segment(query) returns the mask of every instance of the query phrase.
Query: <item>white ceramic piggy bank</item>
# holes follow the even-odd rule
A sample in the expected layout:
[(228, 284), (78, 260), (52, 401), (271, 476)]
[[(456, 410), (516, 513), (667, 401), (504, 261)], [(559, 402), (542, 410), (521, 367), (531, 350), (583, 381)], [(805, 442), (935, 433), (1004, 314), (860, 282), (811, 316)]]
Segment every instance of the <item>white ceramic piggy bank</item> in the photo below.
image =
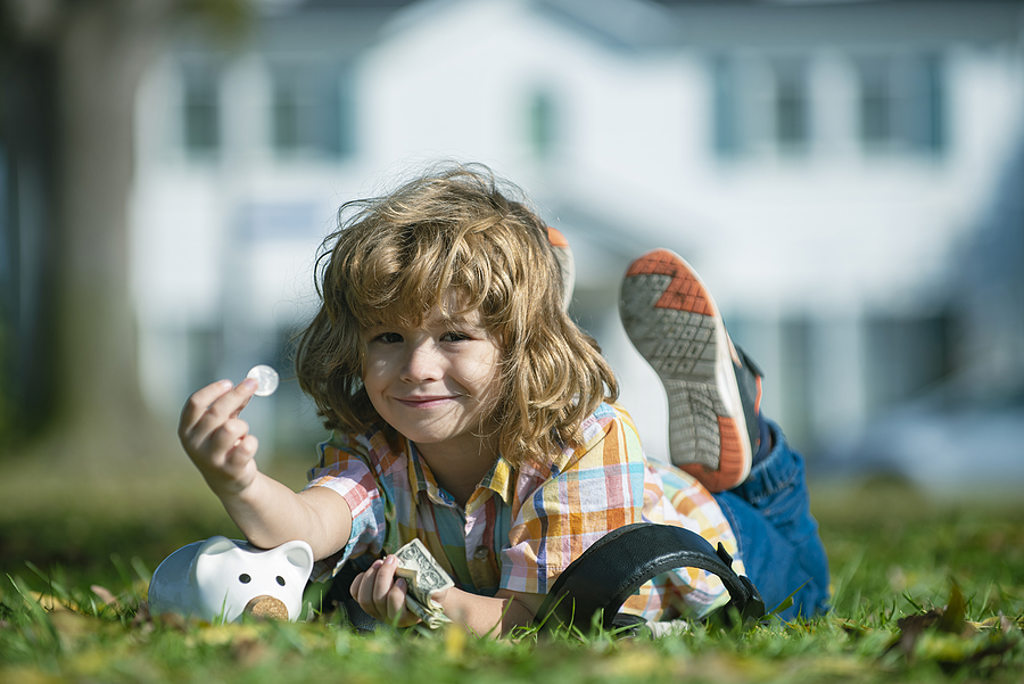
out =
[(243, 541), (214, 536), (207, 540), (186, 545), (171, 554), (156, 568), (149, 586), (148, 597), (151, 614), (174, 613), (186, 616), (193, 616), (209, 621), (237, 621), (243, 613), (295, 621), (299, 616), (304, 588), (313, 566), (313, 552), (305, 541), (292, 541), (268, 550), (258, 549)]

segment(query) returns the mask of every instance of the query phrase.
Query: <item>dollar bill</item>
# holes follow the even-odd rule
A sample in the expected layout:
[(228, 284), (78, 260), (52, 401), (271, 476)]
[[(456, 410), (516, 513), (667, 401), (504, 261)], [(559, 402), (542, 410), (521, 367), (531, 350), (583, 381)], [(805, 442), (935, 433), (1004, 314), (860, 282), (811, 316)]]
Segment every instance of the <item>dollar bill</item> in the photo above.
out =
[(433, 593), (455, 586), (452, 580), (419, 539), (415, 538), (395, 552), (398, 562), (396, 574), (406, 580), (409, 588), (406, 598), (406, 604), (410, 611), (417, 615), (430, 629), (435, 629), (450, 621), (437, 601), (432, 598)]

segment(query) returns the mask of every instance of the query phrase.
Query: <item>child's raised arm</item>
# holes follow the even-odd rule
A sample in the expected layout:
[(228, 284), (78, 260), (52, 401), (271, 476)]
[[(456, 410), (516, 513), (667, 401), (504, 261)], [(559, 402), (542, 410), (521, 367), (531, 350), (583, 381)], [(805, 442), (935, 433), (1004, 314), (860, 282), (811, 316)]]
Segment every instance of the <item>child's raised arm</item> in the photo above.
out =
[(270, 548), (295, 539), (302, 539), (310, 544), (317, 559), (326, 557), (345, 546), (351, 530), (352, 516), (346, 501), (335, 493), (319, 487), (296, 493), (288, 487), (259, 471), (254, 458), (258, 448), (257, 438), (249, 433), (249, 425), (238, 417), (255, 392), (257, 383), (249, 378), (233, 388), (228, 380), (213, 383), (195, 392), (184, 405), (177, 433), (186, 452), (250, 543), (263, 548)]

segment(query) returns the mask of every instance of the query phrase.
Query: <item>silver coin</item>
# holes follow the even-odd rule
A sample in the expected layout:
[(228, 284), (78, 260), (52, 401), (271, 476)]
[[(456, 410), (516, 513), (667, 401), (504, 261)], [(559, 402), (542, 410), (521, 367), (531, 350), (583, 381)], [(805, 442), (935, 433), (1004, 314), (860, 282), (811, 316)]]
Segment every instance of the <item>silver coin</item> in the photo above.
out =
[(261, 364), (253, 367), (248, 373), (246, 377), (255, 379), (258, 385), (254, 395), (264, 397), (273, 394), (276, 390), (279, 384), (279, 376), (275, 369), (268, 365)]

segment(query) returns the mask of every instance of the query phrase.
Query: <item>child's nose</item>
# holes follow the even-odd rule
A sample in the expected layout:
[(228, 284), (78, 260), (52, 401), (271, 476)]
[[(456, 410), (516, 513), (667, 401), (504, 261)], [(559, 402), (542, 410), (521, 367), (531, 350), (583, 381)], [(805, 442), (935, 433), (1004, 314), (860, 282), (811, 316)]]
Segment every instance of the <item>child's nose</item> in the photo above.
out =
[(442, 373), (441, 368), (441, 359), (437, 350), (429, 342), (410, 346), (403, 371), (403, 378), (409, 381), (420, 382), (427, 380), (439, 379)]

